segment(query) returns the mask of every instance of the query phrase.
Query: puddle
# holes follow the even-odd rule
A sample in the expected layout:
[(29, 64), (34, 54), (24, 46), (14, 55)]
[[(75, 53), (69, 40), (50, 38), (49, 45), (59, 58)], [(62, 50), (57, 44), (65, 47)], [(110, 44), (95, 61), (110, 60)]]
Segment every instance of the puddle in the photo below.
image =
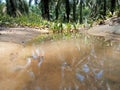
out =
[[(76, 39), (66, 40), (56, 41), (46, 42), (39, 45), (33, 45), (25, 48), (28, 48), (24, 50), (24, 54), (26, 54), (19, 64), (17, 60), (13, 63), (17, 63), (11, 68), (9, 68), (10, 72), (5, 71), (10, 74), (5, 79), (2, 77), (0, 77), (2, 81), (0, 84), (1, 89), (4, 90), (120, 90), (120, 43), (118, 42), (105, 42), (100, 39), (93, 38), (87, 37), (85, 37), (81, 39)], [(6, 73), (1, 73), (4, 74)]]

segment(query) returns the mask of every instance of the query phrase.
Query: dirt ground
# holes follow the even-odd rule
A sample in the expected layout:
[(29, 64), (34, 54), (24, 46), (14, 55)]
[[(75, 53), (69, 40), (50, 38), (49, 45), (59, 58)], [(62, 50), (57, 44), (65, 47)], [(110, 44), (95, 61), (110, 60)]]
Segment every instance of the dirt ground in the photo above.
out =
[(100, 26), (96, 26), (91, 28), (87, 31), (88, 34), (96, 36), (100, 36), (105, 37), (106, 41), (109, 40), (115, 40), (120, 41), (120, 25), (112, 25), (114, 26), (106, 25), (98, 25)]
[(115, 40), (120, 41), (120, 17), (113, 17), (111, 18), (110, 18), (104, 21), (104, 24), (100, 25), (96, 25), (91, 28), (87, 31), (88, 34), (96, 36), (101, 36), (105, 37), (106, 41), (109, 40)]
[(48, 30), (44, 29), (46, 30), (42, 30), (33, 28), (27, 28), (29, 27), (23, 28), (4, 28), (0, 27), (0, 42), (9, 42), (21, 44), (25, 43), (32, 39), (34, 37), (40, 34), (44, 34), (49, 33)]

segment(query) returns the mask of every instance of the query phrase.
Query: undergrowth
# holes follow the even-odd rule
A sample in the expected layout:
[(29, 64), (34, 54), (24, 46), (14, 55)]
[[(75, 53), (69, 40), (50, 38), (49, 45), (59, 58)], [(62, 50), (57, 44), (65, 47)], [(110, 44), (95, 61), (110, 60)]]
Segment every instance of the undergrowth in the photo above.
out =
[(33, 13), (32, 13), (28, 15), (24, 15), (19, 17), (13, 18), (15, 17), (10, 17), (9, 15), (5, 14), (4, 15), (0, 14), (0, 27), (29, 27), (33, 28), (42, 29), (42, 30), (47, 29), (51, 31), (55, 34), (61, 33), (65, 34), (70, 33), (77, 33), (79, 29), (84, 27), (84, 24), (79, 24), (79, 22), (77, 23), (70, 22), (68, 23), (57, 21), (48, 21), (41, 18), (41, 16)]

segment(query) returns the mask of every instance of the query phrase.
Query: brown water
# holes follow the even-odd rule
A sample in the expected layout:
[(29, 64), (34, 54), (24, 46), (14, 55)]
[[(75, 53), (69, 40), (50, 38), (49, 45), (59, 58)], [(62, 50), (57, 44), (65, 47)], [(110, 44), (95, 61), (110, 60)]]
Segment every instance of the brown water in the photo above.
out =
[(58, 41), (52, 41), (26, 47), (22, 49), (14, 61), (13, 68), (9, 68), (9, 71), (1, 71), (2, 75), (6, 76), (5, 78), (1, 77), (0, 76), (2, 83), (0, 83), (1, 90), (120, 90), (120, 42), (104, 42), (104, 40), (91, 37), (87, 36), (89, 37), (84, 37), (81, 39), (62, 40)]

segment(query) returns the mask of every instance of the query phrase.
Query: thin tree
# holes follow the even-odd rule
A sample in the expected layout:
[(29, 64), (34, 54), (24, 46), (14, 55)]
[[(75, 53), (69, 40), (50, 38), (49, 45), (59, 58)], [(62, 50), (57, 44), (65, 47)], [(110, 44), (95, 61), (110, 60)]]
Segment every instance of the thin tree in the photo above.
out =
[(82, 16), (82, 10), (83, 0), (80, 0), (80, 23), (81, 25), (83, 21)]
[(116, 0), (111, 0), (111, 6), (110, 10), (112, 14), (113, 15), (115, 8), (116, 4)]
[(58, 19), (59, 15), (59, 11), (60, 1), (62, 0), (57, 0), (55, 8), (55, 12), (56, 20)]
[(76, 0), (73, 0), (73, 21), (76, 21)]
[(29, 0), (29, 5), (30, 7), (33, 0)]
[(69, 22), (70, 9), (70, 4), (69, 0), (65, 0), (65, 4), (66, 14), (67, 22)]
[(41, 0), (40, 4), (40, 8), (42, 13), (42, 17), (45, 19), (50, 20), (49, 9), (49, 0)]
[(104, 9), (103, 14), (105, 20), (106, 12), (106, 0), (104, 0), (104, 6), (103, 11)]

